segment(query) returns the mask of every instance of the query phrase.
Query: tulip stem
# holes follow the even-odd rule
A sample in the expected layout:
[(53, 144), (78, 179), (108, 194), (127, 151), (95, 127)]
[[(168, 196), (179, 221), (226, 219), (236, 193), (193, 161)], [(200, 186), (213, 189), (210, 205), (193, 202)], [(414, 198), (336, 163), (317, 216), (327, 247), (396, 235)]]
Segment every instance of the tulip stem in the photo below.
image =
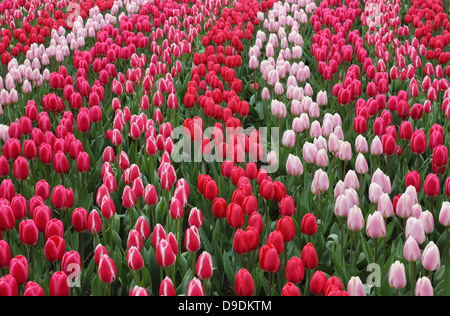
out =
[(411, 296), (415, 296), (416, 278), (415, 274), (415, 270), (416, 262), (411, 262), (411, 292)]
[(140, 288), (141, 285), (139, 271), (138, 269), (136, 272), (136, 282), (137, 286), (139, 286)]
[(82, 233), (79, 233), (80, 244), (80, 248), (79, 250), (81, 257), (81, 269), (83, 269), (84, 265), (84, 239)]
[(354, 233), (354, 263), (355, 277), (357, 274), (357, 243), (358, 239), (357, 236), (358, 232), (356, 230)]

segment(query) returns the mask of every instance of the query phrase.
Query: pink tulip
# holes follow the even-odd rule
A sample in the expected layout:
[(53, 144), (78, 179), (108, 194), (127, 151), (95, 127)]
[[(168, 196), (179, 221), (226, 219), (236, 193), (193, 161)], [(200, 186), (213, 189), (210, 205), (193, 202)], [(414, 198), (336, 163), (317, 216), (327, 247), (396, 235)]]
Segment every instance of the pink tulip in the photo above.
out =
[(366, 230), (366, 234), (370, 237), (375, 239), (384, 238), (386, 235), (386, 229), (385, 222), (380, 212), (376, 211), (372, 214), (369, 214), (367, 219)]
[(423, 296), (425, 297), (434, 295), (433, 288), (430, 279), (426, 277), (421, 277), (423, 278), (418, 279), (416, 285), (415, 291), (415, 295), (419, 297), (419, 296)]
[(347, 287), (347, 291), (351, 297), (352, 296), (362, 297), (366, 296), (366, 295), (363, 284), (358, 276), (355, 276), (350, 279), (348, 284)]
[(286, 164), (286, 170), (288, 175), (295, 176), (301, 176), (303, 173), (303, 166), (301, 162), (299, 157), (289, 154)]
[(439, 214), (439, 220), (440, 224), (446, 227), (450, 226), (450, 202), (444, 201)]
[(392, 264), (390, 269), (388, 278), (390, 287), (397, 290), (402, 289), (406, 286), (406, 274), (404, 265), (398, 261), (397, 261)]
[(358, 206), (355, 205), (349, 210), (347, 220), (347, 226), (350, 231), (359, 231), (363, 229), (364, 225), (364, 219), (361, 210)]
[(431, 240), (425, 248), (422, 254), (422, 266), (428, 271), (435, 271), (439, 269), (440, 267), (440, 255), (439, 250), (435, 243)]
[(414, 262), (418, 261), (421, 257), (421, 252), (419, 246), (419, 245), (415, 239), (411, 236), (406, 240), (406, 241), (404, 245), (403, 252), (404, 257), (406, 261), (410, 262)]

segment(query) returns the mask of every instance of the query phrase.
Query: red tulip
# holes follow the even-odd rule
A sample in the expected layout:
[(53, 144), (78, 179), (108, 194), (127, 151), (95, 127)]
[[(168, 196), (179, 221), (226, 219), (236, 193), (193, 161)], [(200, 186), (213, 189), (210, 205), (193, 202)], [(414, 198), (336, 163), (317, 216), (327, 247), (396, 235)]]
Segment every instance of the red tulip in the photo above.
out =
[(200, 241), (200, 235), (198, 230), (196, 226), (192, 226), (187, 229), (186, 229), (184, 242), (186, 250), (189, 252), (193, 253), (197, 252), (200, 247), (201, 242)]
[(45, 248), (44, 250), (46, 259), (50, 262), (56, 262), (61, 261), (65, 253), (65, 242), (63, 238), (58, 236), (52, 236), (46, 241)]
[(415, 130), (413, 134), (412, 135), (410, 144), (411, 150), (414, 154), (418, 154), (419, 155), (424, 153), (426, 149), (427, 142), (425, 134), (422, 130)]
[(45, 296), (43, 289), (36, 283), (32, 281), (30, 281), (26, 284), (23, 296), (29, 296), (36, 297), (40, 296), (41, 297)]
[(47, 181), (45, 180), (41, 180), (37, 182), (35, 188), (35, 194), (41, 197), (45, 202), (50, 196), (50, 187)]
[(16, 220), (20, 220), (26, 217), (28, 212), (28, 204), (26, 200), (22, 195), (18, 194), (13, 198), (11, 202), (11, 206), (14, 216)]
[(254, 281), (249, 271), (243, 268), (238, 271), (236, 275), (234, 288), (237, 296), (251, 296), (253, 295), (255, 290), (255, 286)]
[(320, 295), (324, 294), (325, 290), (325, 285), (327, 281), (327, 278), (325, 274), (321, 271), (316, 271), (312, 277), (311, 279), (310, 288), (311, 293), (315, 295)]
[(275, 248), (272, 244), (265, 244), (265, 245), (261, 247), (259, 254), (259, 263), (261, 270), (268, 272), (275, 273), (279, 272), (280, 264), (280, 260), (278, 256), (277, 250)]
[(54, 157), (53, 164), (55, 172), (59, 174), (67, 174), (69, 170), (69, 163), (66, 156), (63, 152), (60, 151), (56, 153)]
[(292, 257), (292, 258), (288, 260), (286, 268), (285, 273), (286, 280), (295, 284), (300, 283), (301, 283), (305, 275), (304, 267), (303, 263), (300, 258), (296, 257)]
[(128, 250), (127, 255), (127, 263), (130, 270), (134, 271), (138, 271), (143, 268), (144, 264), (144, 261), (139, 251), (136, 247), (133, 246)]
[(38, 239), (38, 230), (33, 220), (29, 219), (25, 219), (20, 222), (19, 229), (19, 234), (21, 242), (25, 245), (29, 246), (33, 246), (37, 243)]
[(318, 264), (318, 257), (316, 251), (314, 247), (311, 243), (309, 243), (302, 249), (301, 258), (301, 259), (304, 264), (305, 269), (311, 270), (316, 268)]
[(424, 191), (427, 196), (433, 198), (439, 195), (440, 193), (440, 187), (439, 178), (434, 174), (429, 174), (426, 178), (424, 184)]
[(77, 158), (77, 170), (81, 173), (85, 173), (89, 171), (90, 169), (90, 161), (89, 154), (85, 152), (80, 152)]
[(9, 275), (5, 275), (4, 277), (0, 278), (0, 296), (17, 296), (19, 295), (18, 286), (16, 280), (13, 276)]
[(98, 270), (98, 274), (100, 279), (103, 283), (108, 284), (112, 283), (116, 280), (117, 276), (117, 271), (116, 266), (114, 262), (110, 257), (105, 254), (100, 259)]
[(21, 255), (15, 256), (17, 257), (12, 258), (9, 264), (9, 274), (13, 277), (14, 277), (16, 281), (18, 286), (25, 284), (28, 278), (29, 270), (29, 266), (27, 258)]
[(196, 273), (197, 277), (201, 280), (205, 280), (210, 279), (213, 273), (213, 267), (212, 256), (208, 253), (205, 251), (198, 257), (196, 267)]
[(171, 246), (167, 240), (163, 239), (158, 243), (158, 244), (156, 248), (156, 258), (157, 262), (160, 267), (167, 268), (173, 265), (175, 261), (176, 257), (174, 252)]
[(45, 233), (45, 240), (47, 240), (51, 237), (54, 236), (58, 236), (62, 238), (64, 238), (64, 227), (63, 222), (55, 218), (50, 220), (49, 221), (46, 226)]
[(26, 180), (28, 178), (29, 174), (29, 167), (27, 159), (21, 156), (19, 156), (15, 161), (13, 166), (14, 176), (17, 180), (22, 181)]
[(288, 216), (284, 216), (277, 221), (277, 227), (276, 229), (282, 233), (284, 238), (284, 242), (288, 242), (292, 241), (295, 236), (295, 226), (294, 222), (292, 218)]
[(8, 267), (11, 259), (11, 252), (9, 244), (5, 241), (4, 240), (0, 240), (0, 270), (4, 269), (4, 268)]
[(83, 208), (75, 208), (72, 213), (72, 223), (74, 230), (78, 232), (78, 233), (82, 233), (86, 231), (88, 228), (88, 218), (89, 216), (87, 211)]
[(318, 227), (316, 217), (311, 213), (307, 213), (302, 219), (301, 226), (301, 230), (303, 234), (310, 236), (312, 236), (316, 234)]

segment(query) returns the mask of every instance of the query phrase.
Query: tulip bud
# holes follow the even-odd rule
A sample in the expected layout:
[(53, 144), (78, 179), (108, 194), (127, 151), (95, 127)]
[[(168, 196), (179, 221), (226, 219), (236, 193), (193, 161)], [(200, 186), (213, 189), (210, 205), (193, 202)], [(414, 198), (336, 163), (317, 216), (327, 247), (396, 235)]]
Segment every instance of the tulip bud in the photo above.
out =
[(29, 246), (33, 246), (37, 243), (38, 239), (38, 230), (33, 220), (29, 219), (24, 219), (26, 220), (21, 221), (19, 227), (19, 234), (21, 242), (25, 245)]
[(311, 293), (315, 295), (320, 295), (324, 294), (325, 290), (325, 286), (327, 279), (327, 278), (324, 272), (320, 271), (316, 271), (312, 277), (311, 276), (310, 289)]
[(403, 289), (406, 285), (406, 274), (404, 265), (398, 261), (396, 261), (391, 265), (388, 278), (390, 287), (396, 290)]
[(58, 271), (53, 274), (50, 280), (49, 290), (50, 294), (50, 296), (59, 296), (63, 297), (65, 296), (69, 296), (70, 292), (69, 281), (67, 276), (64, 272), (60, 271)]
[(355, 276), (357, 277), (352, 277), (349, 282), (347, 287), (347, 291), (348, 291), (350, 296), (359, 296), (361, 297), (366, 296), (365, 290), (363, 285), (359, 277)]
[(301, 258), (302, 262), (303, 262), (305, 269), (312, 270), (316, 268), (318, 264), (318, 257), (316, 251), (314, 247), (311, 243), (309, 243), (302, 249)]
[(21, 255), (15, 256), (17, 257), (12, 258), (9, 264), (9, 274), (13, 277), (14, 277), (16, 281), (18, 286), (24, 285), (26, 282), (28, 278), (29, 270), (29, 266), (27, 258)]
[(277, 250), (275, 248), (272, 244), (267, 244), (263, 246), (262, 246), (259, 253), (259, 262), (261, 270), (268, 272), (275, 273), (279, 271), (280, 265), (280, 260), (278, 256)]
[(296, 257), (292, 257), (292, 258), (288, 260), (286, 268), (285, 273), (286, 280), (295, 284), (300, 283), (301, 283), (305, 275), (304, 267), (303, 263), (300, 258)]
[(41, 297), (45, 296), (43, 289), (36, 283), (32, 281), (30, 281), (26, 284), (23, 296), (27, 296)]
[(46, 259), (50, 262), (56, 262), (61, 261), (64, 255), (65, 251), (65, 243), (64, 239), (58, 236), (51, 236), (47, 241), (45, 245), (45, 249), (44, 250)]
[(175, 262), (176, 257), (174, 251), (173, 251), (171, 246), (167, 240), (166, 239), (162, 239), (158, 244), (156, 248), (156, 256), (157, 262), (160, 267), (167, 268), (173, 265)]
[(386, 235), (386, 231), (385, 222), (380, 212), (376, 211), (372, 214), (369, 214), (368, 218), (367, 219), (366, 230), (366, 234), (370, 237), (375, 239), (384, 238)]
[(242, 268), (237, 272), (235, 280), (235, 287), (234, 285), (235, 292), (237, 296), (251, 296), (254, 294), (255, 288), (254, 281), (249, 271), (245, 269)]
[(406, 261), (410, 262), (414, 262), (418, 261), (421, 257), (421, 252), (418, 244), (416, 240), (411, 236), (409, 236), (404, 245), (403, 254)]
[(100, 280), (104, 283), (109, 284), (114, 282), (117, 276), (117, 271), (116, 266), (113, 260), (109, 256), (105, 255), (103, 255), (100, 260), (98, 269), (98, 273)]
[(143, 268), (144, 264), (144, 261), (139, 251), (139, 249), (133, 246), (128, 249), (127, 254), (127, 263), (130, 270), (134, 271), (138, 271)]
[(200, 280), (194, 277), (194, 279), (190, 281), (188, 285), (187, 290), (186, 296), (203, 296), (205, 295), (202, 283)]
[(174, 286), (171, 279), (168, 277), (166, 277), (161, 283), (160, 285), (159, 296), (176, 296), (176, 294)]
[(200, 235), (198, 230), (196, 226), (192, 226), (186, 230), (185, 237), (184, 241), (186, 250), (189, 252), (193, 253), (197, 252), (200, 247)]
[(197, 277), (201, 280), (205, 280), (210, 279), (213, 273), (213, 267), (212, 256), (208, 253), (205, 251), (197, 258), (196, 271)]
[(302, 233), (309, 236), (312, 236), (316, 234), (318, 227), (316, 218), (313, 213), (308, 213), (302, 218), (301, 229)]
[(415, 291), (415, 295), (419, 297), (420, 296), (433, 296), (434, 294), (432, 285), (430, 279), (426, 277), (422, 277), (417, 280)]
[(98, 212), (95, 209), (91, 211), (88, 218), (88, 230), (89, 230), (91, 234), (97, 234), (102, 231), (102, 227), (103, 227), (102, 221)]
[(441, 262), (440, 256), (439, 249), (433, 241), (430, 241), (423, 251), (421, 261), (423, 268), (429, 271), (435, 271), (439, 269), (440, 267), (440, 260)]

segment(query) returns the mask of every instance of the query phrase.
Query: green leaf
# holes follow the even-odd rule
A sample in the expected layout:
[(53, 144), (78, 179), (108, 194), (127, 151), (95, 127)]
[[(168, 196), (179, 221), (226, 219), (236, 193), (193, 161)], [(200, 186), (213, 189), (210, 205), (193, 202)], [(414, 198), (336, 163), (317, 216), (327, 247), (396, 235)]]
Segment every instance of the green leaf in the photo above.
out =
[(364, 255), (365, 253), (367, 263), (373, 263), (374, 261), (374, 255), (368, 242), (361, 233), (361, 245), (363, 249)]
[(232, 267), (230, 260), (225, 251), (223, 254), (223, 260), (225, 273), (229, 283), (232, 284), (234, 284), (235, 280), (235, 274)]
[(91, 290), (92, 296), (102, 296), (103, 294), (103, 284), (98, 276), (96, 275), (93, 280), (92, 283)]
[(82, 284), (82, 293), (86, 293), (87, 288), (89, 284), (91, 284), (92, 275), (95, 267), (95, 261), (96, 260), (92, 259), (88, 267), (84, 272), (84, 276)]

